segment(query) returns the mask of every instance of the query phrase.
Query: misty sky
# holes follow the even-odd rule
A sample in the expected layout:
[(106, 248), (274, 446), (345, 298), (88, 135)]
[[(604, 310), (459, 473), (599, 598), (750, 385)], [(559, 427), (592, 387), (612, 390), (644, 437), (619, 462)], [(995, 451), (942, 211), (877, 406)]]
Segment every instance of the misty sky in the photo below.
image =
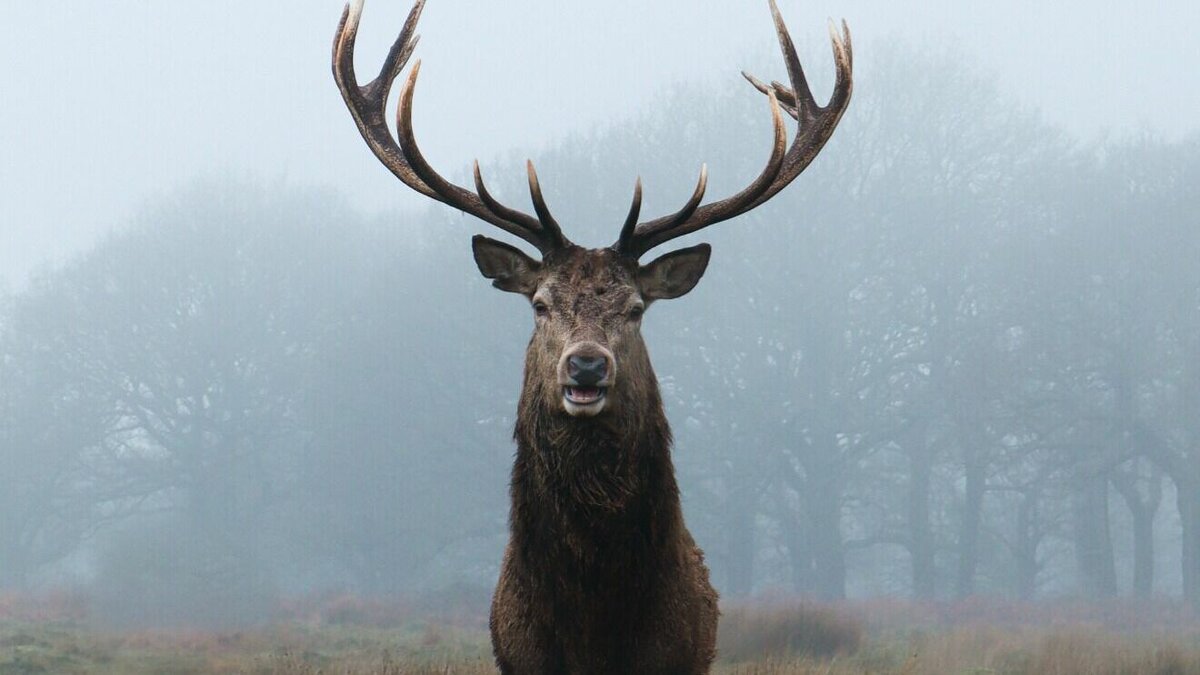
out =
[[(418, 204), (418, 200), (375, 161), (358, 137), (328, 72), (331, 37), (342, 5), (337, 0), (160, 2), (125, 0), (4, 2), (0, 4), (0, 206), (0, 283), (18, 289), (35, 267), (71, 256), (137, 213), (140, 206), (198, 177), (228, 174), (274, 182), (334, 186), (365, 209)], [(744, 88), (738, 70), (775, 43), (765, 0), (613, 0), (585, 3), (556, 0), (430, 0), (421, 25), (422, 80), (417, 93), (415, 124), (426, 155), (446, 175), (462, 175), (471, 159), (516, 150), (536, 159), (538, 148), (564, 135), (639, 113), (665, 85), (686, 78)], [(1097, 2), (897, 2), (885, 0), (781, 0), (781, 9), (808, 62), (826, 64), (826, 17), (846, 17), (860, 54), (880, 38), (947, 42), (1000, 76), (1003, 87), (1082, 137), (1148, 132), (1173, 139), (1195, 131), (1200, 117), (1200, 51), (1196, 38), (1200, 4), (1192, 0)], [(368, 1), (359, 42), (360, 76), (372, 75), (409, 7), (406, 0)], [(692, 175), (700, 160), (680, 150), (680, 170)], [(553, 176), (542, 176), (548, 199), (553, 201)], [(761, 76), (783, 79), (782, 67)]]

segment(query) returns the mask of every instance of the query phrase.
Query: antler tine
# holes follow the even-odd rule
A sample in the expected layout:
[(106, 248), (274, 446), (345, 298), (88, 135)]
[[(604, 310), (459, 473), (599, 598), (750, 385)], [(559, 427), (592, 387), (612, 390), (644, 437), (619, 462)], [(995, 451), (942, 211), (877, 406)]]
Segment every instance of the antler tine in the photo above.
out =
[[(781, 168), (787, 148), (787, 136), (780, 107), (774, 91), (769, 91), (768, 96), (772, 117), (774, 136), (771, 154), (764, 169), (750, 185), (729, 198), (696, 208), (707, 184), (707, 168), (702, 169), (701, 180), (693, 197), (678, 214), (638, 224), (630, 240), (623, 248), (620, 240), (616, 247), (624, 252), (639, 256), (662, 243), (698, 230), (719, 221), (734, 217), (748, 209), (744, 208), (758, 199), (774, 182)], [(690, 211), (687, 216), (681, 215)]]
[(412, 127), (412, 102), (421, 61), (415, 63), (402, 88), (397, 116), (397, 137), (393, 137), (386, 123), (386, 104), (392, 85), (409, 60), (418, 42), (415, 30), (426, 0), (416, 0), (397, 39), (390, 49), (377, 77), (365, 86), (359, 86), (354, 72), (353, 55), (364, 0), (352, 0), (343, 11), (333, 45), (333, 75), (362, 136), (378, 159), (405, 184), (425, 195), (468, 213), (526, 241), (545, 253), (568, 244), (557, 225), (499, 204), (484, 188), (477, 164), (475, 170), (477, 194), (447, 181), (430, 166), (420, 151)]
[[(668, 230), (687, 220), (698, 208), (707, 188), (708, 173), (707, 164), (702, 164), (696, 186), (693, 193), (683, 207), (675, 213), (655, 220), (643, 225), (635, 225), (627, 221), (614, 248), (622, 254), (639, 256), (646, 251), (638, 249), (641, 242), (651, 235)], [(639, 211), (640, 209), (640, 191), (637, 195)], [(636, 217), (631, 212), (630, 221)], [(653, 225), (654, 229), (650, 230), (648, 225)]]
[(697, 184), (692, 195), (682, 208), (675, 214), (670, 217), (669, 221), (672, 227), (684, 221), (692, 215), (699, 206), (707, 189), (708, 175), (707, 163), (703, 163), (701, 167), (698, 179)]
[(543, 233), (548, 237), (561, 243), (566, 241), (558, 224), (551, 214), (545, 202), (537, 175), (532, 160), (527, 160), (527, 171), (530, 193)]
[(476, 190), (485, 205), (494, 213), (505, 219), (521, 223), (530, 230), (537, 230), (540, 226), (539, 221), (529, 215), (506, 206), (494, 199), (484, 184), (478, 160), (474, 161), (473, 171)]
[[(384, 86), (383, 97), (385, 101), (393, 83), (410, 58), (420, 40), (420, 36), (415, 31), (425, 4), (425, 0), (416, 0), (402, 28), (397, 40), (393, 44), (384, 60), (376, 80)], [(356, 0), (361, 8), (362, 0)]]
[[(774, 0), (768, 0), (791, 85), (790, 89), (777, 82), (767, 84), (744, 72), (744, 77), (759, 91), (767, 95), (775, 129), (775, 142), (767, 166), (751, 185), (730, 197), (698, 208), (692, 203), (678, 214), (641, 223), (626, 237), (625, 233), (614, 247), (624, 254), (638, 256), (661, 244), (747, 212), (768, 200), (794, 180), (814, 159), (831, 136), (848, 105), (852, 92), (853, 54), (848, 26), (843, 20), (841, 33), (831, 30), (836, 73), (834, 92), (825, 107), (816, 104), (790, 35)], [(786, 142), (786, 132), (783, 126), (781, 108), (799, 122), (799, 130), (789, 148)]]
[(785, 62), (792, 88), (791, 94), (800, 115), (798, 119), (802, 125), (809, 123), (814, 119), (819, 108), (812, 93), (792, 39), (775, 0), (769, 0), (770, 7), (781, 49)]
[(800, 118), (796, 99), (792, 91), (777, 81), (772, 81), (769, 85), (759, 80), (751, 74), (742, 70), (743, 77), (753, 86), (763, 94), (767, 94), (773, 90), (780, 103), (782, 109), (798, 122)]
[(839, 99), (839, 93), (844, 99), (843, 107), (847, 103), (852, 92), (852, 81), (853, 59), (852, 36), (847, 22), (843, 19), (841, 24), (842, 31), (841, 40), (838, 39), (831, 21), (830, 31), (833, 38), (832, 42), (835, 50), (836, 74), (837, 79), (834, 93), (827, 108), (835, 105), (835, 99)]
[(641, 210), (643, 191), (641, 177), (639, 176), (635, 183), (634, 194), (630, 209), (619, 236), (617, 247), (619, 251), (623, 245), (630, 240), (634, 231)]

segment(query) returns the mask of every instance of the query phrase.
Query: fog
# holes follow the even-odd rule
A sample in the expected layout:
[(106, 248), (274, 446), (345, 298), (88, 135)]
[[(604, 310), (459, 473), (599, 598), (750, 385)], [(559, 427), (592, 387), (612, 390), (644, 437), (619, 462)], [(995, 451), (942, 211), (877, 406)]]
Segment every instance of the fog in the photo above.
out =
[[(854, 31), (856, 95), (840, 128), (813, 166), (769, 205), (681, 242), (711, 241), (714, 262), (692, 295), (654, 305), (644, 322), (672, 426), (686, 516), (725, 599), (781, 592), (820, 598), (895, 596), (942, 599), (982, 595), (1033, 600), (1164, 596), (1200, 605), (1200, 270), (1200, 93), (1199, 4), (795, 2), (781, 6), (821, 101), (831, 86), (825, 18), (845, 18)], [(113, 2), (7, 3), (1, 8), (0, 253), (0, 590), (82, 589), (107, 621), (132, 625), (260, 621), (284, 600), (322, 592), (485, 604), (505, 544), (511, 432), (532, 314), (523, 299), (494, 291), (471, 262), (469, 235), (495, 229), (423, 199), (389, 175), (363, 144), (330, 77), (329, 54), (339, 3)], [(786, 80), (765, 2), (429, 2), (422, 20), (415, 126), (424, 153), (443, 174), (464, 182), (476, 156), (503, 200), (524, 210), (523, 158), (537, 161), (547, 198), (571, 239), (595, 247), (615, 240), (637, 174), (646, 181), (646, 214), (668, 213), (684, 201), (700, 164), (708, 161), (714, 198), (741, 188), (759, 172), (769, 146), (769, 112), (738, 71)], [(357, 46), (360, 80), (375, 71), (409, 8), (406, 2), (368, 1)]]
[[(329, 48), (339, 2), (68, 2), (5, 2), (0, 9), (3, 103), (0, 107), (0, 197), (2, 201), (0, 268), (8, 285), (20, 286), (34, 266), (76, 255), (151, 199), (181, 188), (199, 176), (233, 174), (303, 185), (332, 186), (364, 210), (420, 204), (365, 154), (329, 77)], [(420, 28), (425, 68), (415, 113), (424, 148), (436, 166), (466, 169), (471, 159), (512, 151), (531, 155), (560, 137), (632, 118), (675, 82), (705, 82), (720, 87), (742, 87), (736, 75), (750, 57), (775, 47), (765, 1), (562, 3), (544, 0), (498, 3), (429, 2)], [(1106, 132), (1146, 131), (1175, 139), (1193, 130), (1200, 105), (1194, 32), (1200, 8), (1184, 0), (1156, 3), (909, 3), (821, 0), (782, 7), (809, 60), (825, 53), (826, 18), (846, 18), (863, 47), (890, 36), (915, 44), (954, 46), (1023, 102), (1036, 106), (1048, 120), (1089, 139)], [(368, 4), (360, 48), (362, 63), (377, 63), (407, 11), (409, 3), (377, 0)], [(680, 148), (672, 157), (687, 170), (704, 160)]]

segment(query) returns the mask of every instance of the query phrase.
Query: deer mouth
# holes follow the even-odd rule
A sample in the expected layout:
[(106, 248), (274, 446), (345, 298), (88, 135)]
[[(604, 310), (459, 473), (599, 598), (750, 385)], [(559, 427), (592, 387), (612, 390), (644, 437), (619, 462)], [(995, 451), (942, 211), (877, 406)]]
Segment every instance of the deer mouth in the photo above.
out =
[(590, 387), (576, 386), (563, 386), (564, 403), (568, 413), (574, 415), (595, 415), (603, 408), (606, 398), (607, 388), (595, 386)]

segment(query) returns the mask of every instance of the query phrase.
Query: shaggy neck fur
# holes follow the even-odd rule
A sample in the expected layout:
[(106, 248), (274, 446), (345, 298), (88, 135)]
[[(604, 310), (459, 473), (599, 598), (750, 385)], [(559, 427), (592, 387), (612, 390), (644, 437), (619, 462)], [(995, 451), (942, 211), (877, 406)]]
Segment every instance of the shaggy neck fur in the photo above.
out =
[(573, 418), (549, 405), (547, 396), (560, 396), (559, 390), (545, 391), (534, 381), (527, 381), (522, 395), (515, 435), (518, 449), (513, 471), (511, 524), (514, 540), (524, 544), (516, 553), (526, 571), (544, 570), (547, 577), (577, 581), (582, 591), (591, 583), (610, 592), (614, 575), (622, 578), (625, 585), (634, 580), (647, 580), (658, 572), (663, 558), (673, 556), (682, 522), (678, 491), (670, 456), (671, 436), (652, 371), (642, 382), (652, 383), (639, 392), (617, 390), (619, 404), (596, 418)]

